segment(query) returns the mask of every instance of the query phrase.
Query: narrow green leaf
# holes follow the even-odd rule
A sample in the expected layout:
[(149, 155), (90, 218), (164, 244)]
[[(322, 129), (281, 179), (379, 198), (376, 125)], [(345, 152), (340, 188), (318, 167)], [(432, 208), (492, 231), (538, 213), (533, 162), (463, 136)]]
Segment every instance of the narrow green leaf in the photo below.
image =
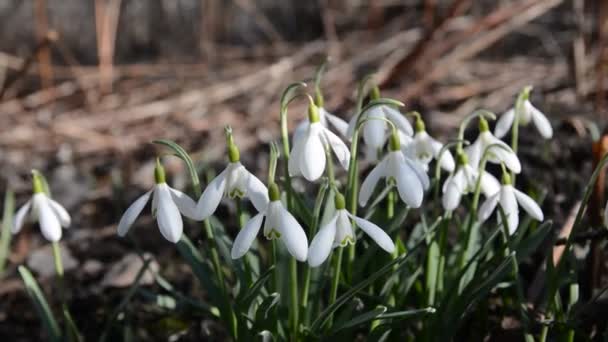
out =
[(297, 92), (300, 88), (304, 88), (307, 87), (306, 83), (302, 82), (296, 82), (287, 86), (287, 87), (282, 94), (280, 103), (282, 112), (286, 109), (290, 102), (294, 100), (298, 95)]
[(10, 190), (8, 190), (5, 195), (4, 206), (4, 211), (2, 221), (2, 230), (0, 234), (0, 278), (3, 276), (4, 270), (9, 252), (11, 237), (11, 231), (13, 223), (14, 207), (14, 193)]
[(262, 288), (270, 278), (275, 269), (275, 265), (271, 265), (256, 281), (256, 282), (251, 285), (248, 289), (236, 298), (238, 305), (244, 308), (248, 307), (251, 302), (259, 295)]
[(58, 324), (53, 315), (47, 301), (46, 300), (35, 279), (29, 270), (24, 266), (19, 266), (18, 269), (24, 283), (27, 293), (35, 307), (42, 322), (51, 340), (56, 341), (62, 341), (61, 331)]
[(537, 228), (527, 239), (523, 240), (517, 245), (516, 250), (516, 255), (518, 260), (521, 261), (525, 259), (535, 252), (540, 244), (545, 241), (549, 234), (552, 230), (552, 221), (546, 221)]
[(162, 139), (152, 141), (154, 144), (158, 144), (169, 148), (174, 152), (176, 156), (183, 160), (186, 164), (191, 178), (193, 182), (192, 186), (193, 186), (196, 196), (200, 196), (201, 192), (200, 186), (200, 182), (196, 168), (191, 158), (187, 152), (178, 144), (170, 140)]
[(387, 311), (387, 307), (383, 306), (379, 306), (379, 307), (354, 317), (346, 322), (337, 326), (333, 328), (330, 334), (334, 334), (342, 330), (348, 329), (367, 322), (371, 321), (375, 319), (379, 316)]

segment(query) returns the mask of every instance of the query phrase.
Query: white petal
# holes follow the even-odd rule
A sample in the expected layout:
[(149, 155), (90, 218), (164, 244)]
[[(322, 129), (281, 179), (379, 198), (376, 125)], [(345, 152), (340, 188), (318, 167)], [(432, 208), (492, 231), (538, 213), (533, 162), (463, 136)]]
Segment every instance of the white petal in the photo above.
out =
[(57, 216), (53, 211), (46, 195), (40, 194), (34, 195), (34, 206), (37, 210), (39, 223), (41, 231), (43, 235), (48, 241), (55, 242), (60, 240), (62, 235), (61, 225)]
[(330, 124), (335, 128), (338, 133), (344, 137), (346, 137), (349, 126), (349, 124), (344, 120), (326, 111), (325, 109), (321, 108), (320, 110), (325, 113), (325, 117)]
[(395, 246), (392, 240), (384, 230), (373, 223), (364, 219), (355, 216), (348, 213), (348, 216), (352, 218), (355, 222), (358, 227), (359, 227), (371, 238), (384, 250), (389, 253), (394, 252)]
[(264, 212), (269, 202), (268, 191), (266, 186), (253, 174), (249, 173), (249, 179), (247, 187), (247, 195), (258, 212)]
[(480, 223), (485, 221), (490, 217), (494, 210), (498, 202), (499, 198), (499, 194), (498, 193), (494, 195), (489, 197), (488, 197), (485, 201), (481, 206), (478, 213), (478, 219)]
[(359, 116), (360, 115), (353, 115), (351, 119), (348, 124), (348, 127), (346, 132), (346, 136), (347, 140), (352, 142), (352, 138), (356, 127), (357, 120)]
[(14, 235), (15, 234), (19, 232), (23, 226), (26, 217), (31, 207), (31, 200), (28, 200), (16, 213), (14, 218), (14, 222), (11, 231)]
[(397, 110), (388, 106), (381, 106), (384, 113), (389, 120), (395, 124), (396, 128), (402, 131), (406, 134), (410, 136), (414, 135), (413, 129), (410, 123), (404, 115), (403, 115)]
[(333, 243), (335, 238), (336, 232), (336, 224), (338, 216), (336, 214), (326, 225), (322, 227), (313, 239), (310, 245), (308, 253), (308, 263), (310, 267), (316, 267), (323, 263), (328, 257), (331, 251)]
[(281, 206), (278, 213), (280, 224), (278, 228), (281, 234), (281, 239), (284, 243), (289, 253), (298, 260), (302, 262), (306, 260), (308, 251), (308, 241), (304, 230), (294, 217), (286, 210)]
[(513, 191), (513, 186), (507, 185), (503, 186), (500, 192), (500, 197), (499, 202), (502, 208), (507, 220), (507, 226), (510, 234), (512, 235), (516, 230), (518, 226), (519, 222), (519, 215), (517, 201)]
[(293, 146), (289, 156), (288, 169), (289, 175), (293, 177), (301, 175), (300, 164), (305, 139), (301, 138), (298, 141), (294, 140)]
[[(453, 172), (455, 168), (455, 162), (453, 157), (450, 151), (447, 148), (442, 154), (439, 161), (441, 168), (448, 172)], [(429, 137), (433, 154), (435, 158), (439, 158), (439, 154), (444, 145), (438, 141), (434, 139)]]
[(377, 149), (382, 148), (387, 138), (387, 123), (381, 119), (385, 117), (382, 111), (381, 111), (378, 106), (371, 108), (366, 114), (366, 121), (363, 125), (363, 138), (366, 144), (372, 147)]
[(202, 218), (199, 211), (197, 211), (197, 206), (195, 202), (189, 196), (182, 192), (172, 188), (168, 187), (171, 193), (172, 198), (182, 215), (194, 220), (201, 220)]
[(468, 163), (474, 168), (477, 169), (481, 160), (482, 156), (484, 152), (484, 145), (479, 136), (474, 143), (464, 149), (468, 159)]
[(409, 206), (413, 208), (419, 208), (422, 202), (424, 192), (423, 185), (413, 169), (410, 168), (406, 163), (402, 154), (398, 152), (391, 152), (388, 166), (387, 175), (395, 178), (397, 185), (398, 192), (402, 200)]
[(156, 193), (158, 196), (157, 221), (162, 235), (170, 242), (177, 243), (181, 237), (183, 229), (183, 222), (178, 208), (172, 198), (169, 188), (166, 184), (158, 184)]
[(152, 193), (152, 189), (141, 196), (134, 202), (130, 206), (125, 212), (121, 218), (118, 224), (118, 235), (122, 237), (126, 235), (128, 231), (147, 203)]
[(491, 140), (487, 146), (498, 144), (502, 147), (495, 146), (490, 148), (490, 156), (489, 161), (496, 163), (504, 162), (505, 166), (515, 173), (521, 173), (521, 165), (519, 159), (510, 146), (493, 136)]
[(481, 181), (481, 185), (480, 183), (481, 190), (486, 197), (489, 197), (497, 193), (500, 189), (500, 182), (491, 174), (485, 171), (483, 171)]
[(543, 138), (548, 139), (552, 138), (553, 134), (553, 130), (551, 125), (549, 121), (545, 115), (531, 104), (529, 109), (531, 114), (532, 120), (534, 124)]
[(462, 193), (459, 187), (454, 178), (448, 178), (444, 184), (444, 187), (442, 199), (442, 204), (445, 210), (449, 211), (453, 211), (459, 205), (462, 195)]
[(514, 109), (512, 108), (500, 116), (495, 126), (494, 135), (499, 138), (503, 138), (507, 134), (511, 128), (514, 120), (515, 114)]
[(350, 159), (350, 153), (349, 149), (343, 141), (337, 136), (329, 130), (325, 129), (324, 133), (327, 143), (331, 148), (342, 166), (346, 170), (348, 170)]
[(48, 198), (51, 208), (58, 218), (62, 227), (67, 228), (70, 226), (71, 222), (71, 218), (69, 214), (63, 206), (57, 202), (50, 198)]
[(413, 170), (423, 186), (423, 189), (427, 191), (430, 186), (430, 181), (425, 169), (423, 165), (417, 161), (404, 157), (404, 159), (407, 165)]
[(326, 162), (325, 150), (320, 138), (318, 135), (311, 135), (304, 140), (304, 145), (300, 159), (300, 170), (305, 178), (309, 181), (314, 181), (320, 178), (325, 170)]
[(244, 228), (240, 231), (235, 239), (231, 252), (232, 259), (236, 259), (240, 258), (245, 255), (248, 250), (249, 250), (259, 231), (264, 217), (264, 213), (263, 212), (256, 215), (248, 221)]
[(306, 118), (299, 123), (294, 131), (292, 141), (294, 145), (294, 146), (299, 142), (300, 142), (303, 137), (305, 137), (305, 133), (306, 133), (309, 126), (309, 122), (308, 118)]
[(539, 221), (543, 221), (544, 217), (542, 210), (534, 200), (524, 193), (514, 188), (514, 193), (517, 200), (520, 205), (530, 216)]
[(196, 209), (198, 213), (198, 220), (206, 219), (213, 214), (219, 205), (224, 194), (226, 183), (226, 176), (228, 172), (228, 168), (224, 169), (217, 177), (210, 182), (199, 199), (197, 204)]
[(365, 179), (361, 185), (359, 196), (359, 205), (362, 206), (366, 205), (374, 190), (379, 180), (386, 175), (386, 170), (387, 160), (385, 159), (375, 166)]

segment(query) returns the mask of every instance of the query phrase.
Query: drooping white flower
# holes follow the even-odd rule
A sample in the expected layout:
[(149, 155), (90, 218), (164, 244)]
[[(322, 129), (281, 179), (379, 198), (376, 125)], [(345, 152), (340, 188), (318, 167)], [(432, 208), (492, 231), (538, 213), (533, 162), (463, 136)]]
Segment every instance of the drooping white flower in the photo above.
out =
[(361, 186), (359, 197), (359, 203), (362, 207), (366, 205), (380, 179), (384, 178), (390, 183), (395, 181), (399, 195), (403, 202), (412, 208), (416, 208), (420, 207), (424, 195), (424, 191), (428, 189), (430, 182), (423, 166), (416, 161), (412, 160), (404, 155), (400, 149), (400, 143), (398, 134), (394, 131), (391, 135), (389, 147), (389, 152), (380, 163), (376, 165), (363, 182)]
[(290, 175), (295, 176), (301, 175), (309, 181), (314, 181), (320, 178), (325, 170), (327, 159), (326, 161), (325, 149), (327, 145), (334, 153), (344, 169), (348, 169), (350, 158), (350, 152), (348, 148), (340, 138), (322, 125), (319, 120), (318, 108), (311, 101), (309, 108), (309, 122), (305, 131), (299, 135), (294, 137), (293, 147), (291, 152), (288, 166)]
[[(515, 232), (519, 224), (519, 205), (533, 218), (542, 222), (544, 218), (542, 210), (534, 200), (524, 193), (513, 187), (507, 173), (503, 177), (503, 184), (498, 193), (488, 198), (481, 206), (478, 215), (480, 222), (483, 222), (488, 219), (498, 204), (502, 207), (507, 223), (508, 230), (511, 235)], [(501, 224), (501, 215), (498, 215), (498, 223)]]
[[(456, 170), (452, 175), (448, 176), (443, 185), (442, 190), (443, 195), (442, 200), (442, 204), (445, 210), (451, 211), (457, 208), (460, 203), (462, 196), (475, 191), (477, 180), (480, 174), (477, 169), (468, 163), (468, 158), (463, 152), (458, 155), (458, 165)], [(481, 192), (487, 197), (494, 195), (499, 191), (500, 185), (497, 179), (492, 175), (484, 170), (481, 174), (480, 187)]]
[[(550, 139), (554, 133), (550, 122), (544, 114), (534, 106), (533, 106), (529, 100), (525, 100), (522, 105), (521, 115), (519, 118), (519, 126), (527, 126), (531, 120), (542, 137), (546, 139)], [(512, 127), (515, 116), (515, 108), (511, 108), (498, 119), (494, 132), (495, 135), (499, 138), (503, 138)]]
[(489, 146), (496, 145), (500, 145), (489, 148), (487, 161), (498, 164), (503, 163), (508, 168), (515, 173), (521, 173), (521, 164), (516, 154), (511, 147), (493, 135), (489, 130), (488, 124), (485, 118), (480, 117), (479, 122), (479, 135), (473, 144), (465, 148), (470, 164), (474, 167), (478, 167), (484, 153)]
[(386, 252), (392, 253), (395, 248), (393, 241), (380, 227), (369, 221), (350, 214), (345, 208), (345, 201), (343, 195), (336, 193), (335, 200), (335, 204), (336, 210), (334, 215), (328, 223), (322, 227), (312, 241), (308, 253), (308, 262), (311, 267), (317, 267), (325, 261), (333, 248), (339, 247), (344, 247), (349, 244), (354, 244), (356, 239), (352, 228), (351, 219)]
[(196, 208), (196, 219), (201, 220), (205, 219), (212, 215), (216, 210), (221, 200), (225, 196), (232, 198), (239, 198), (248, 197), (254, 206), (258, 211), (263, 211), (268, 204), (268, 191), (265, 185), (254, 175), (245, 168), (240, 162), (240, 154), (237, 146), (233, 143), (229, 143), (229, 158), (230, 162), (224, 170), (210, 182), (199, 199)]
[[(400, 134), (401, 144), (401, 148), (405, 155), (419, 162), (427, 169), (429, 164), (432, 159), (437, 159), (443, 147), (443, 144), (432, 137), (426, 132), (424, 123), (418, 115), (415, 122), (416, 130), (413, 139), (402, 133)], [(441, 168), (451, 173), (455, 167), (454, 159), (449, 150), (443, 152), (439, 161)]]
[(39, 223), (40, 229), (44, 238), (51, 242), (56, 242), (60, 240), (62, 235), (62, 228), (69, 228), (71, 221), (71, 217), (63, 206), (49, 197), (44, 191), (43, 183), (40, 174), (36, 171), (32, 171), (33, 181), (33, 196), (16, 212), (13, 226), (11, 230), (12, 234), (17, 234), (22, 228), (29, 213), (32, 220)]
[[(319, 119), (319, 123), (324, 127), (328, 128), (331, 126), (343, 137), (347, 137), (348, 123), (344, 120), (337, 116), (332, 114), (327, 111), (322, 107), (318, 107)], [(294, 142), (299, 137), (305, 133), (311, 120), (307, 117), (299, 123), (294, 132)]]
[[(400, 131), (410, 138), (413, 134), (413, 129), (409, 121), (397, 109), (385, 104), (381, 104), (372, 107), (359, 115), (356, 115), (350, 120), (347, 132), (349, 139), (352, 137), (358, 121), (368, 120), (362, 124), (363, 136), (363, 140), (367, 147), (367, 151), (371, 154), (367, 157), (373, 160), (378, 160), (377, 151), (381, 150), (391, 134), (391, 128), (385, 120), (389, 121)], [(379, 98), (379, 94), (371, 97), (375, 99)]]
[(294, 217), (284, 208), (280, 200), (280, 193), (276, 184), (269, 184), (269, 193), (270, 201), (267, 207), (248, 221), (243, 229), (241, 229), (234, 241), (231, 253), (233, 259), (241, 258), (250, 248), (264, 221), (264, 236), (268, 239), (280, 239), (285, 245), (289, 253), (299, 261), (305, 261), (308, 254), (308, 241), (304, 230)]
[(183, 230), (183, 222), (180, 213), (192, 219), (199, 219), (196, 210), (196, 203), (187, 195), (179, 191), (168, 186), (165, 180), (165, 174), (164, 169), (158, 160), (155, 169), (155, 187), (137, 199), (126, 211), (120, 219), (117, 230), (120, 237), (125, 236), (134, 222), (146, 205), (152, 195), (152, 214), (157, 220), (160, 231), (164, 238), (171, 242), (176, 243), (180, 240)]

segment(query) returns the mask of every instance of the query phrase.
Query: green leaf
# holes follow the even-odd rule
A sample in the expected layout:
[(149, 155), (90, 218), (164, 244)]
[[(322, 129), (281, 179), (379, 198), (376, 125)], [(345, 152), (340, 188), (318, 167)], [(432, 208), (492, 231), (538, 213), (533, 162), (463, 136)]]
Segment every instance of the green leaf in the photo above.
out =
[(32, 275), (30, 271), (24, 266), (19, 266), (18, 269), (24, 283), (27, 293), (35, 307), (42, 322), (51, 340), (56, 341), (62, 341), (61, 331), (57, 322), (54, 317), (48, 304), (34, 277)]
[(535, 252), (540, 244), (545, 241), (549, 234), (552, 230), (552, 221), (546, 221), (540, 226), (526, 239), (522, 241), (517, 245), (516, 249), (516, 253), (517, 259), (521, 261), (525, 259)]
[(290, 102), (294, 100), (298, 96), (297, 92), (300, 88), (304, 88), (307, 87), (306, 83), (302, 82), (296, 82), (287, 86), (287, 87), (283, 92), (282, 94), (280, 103), (281, 107), (281, 112), (282, 112), (286, 109)]
[(275, 269), (275, 265), (271, 265), (257, 280), (256, 282), (251, 285), (248, 289), (236, 298), (238, 305), (244, 308), (248, 307), (253, 300), (259, 295), (262, 288), (271, 277)]
[(4, 270), (9, 252), (11, 237), (11, 231), (13, 223), (14, 207), (14, 193), (10, 190), (8, 190), (5, 195), (4, 206), (4, 212), (2, 220), (2, 230), (0, 234), (0, 278), (3, 276)]
[(180, 254), (190, 266), (194, 274), (209, 293), (210, 297), (214, 302), (215, 306), (219, 303), (218, 299), (222, 297), (220, 290), (212, 280), (212, 275), (213, 273), (201, 254), (198, 250), (192, 243), (186, 235), (182, 235), (182, 237), (176, 246)]
[(387, 311), (387, 307), (383, 306), (379, 306), (379, 307), (354, 317), (346, 322), (337, 326), (333, 328), (330, 334), (334, 334), (342, 330), (348, 329), (367, 322), (371, 321), (375, 319), (379, 316)]
[(192, 180), (194, 190), (197, 197), (201, 196), (200, 181), (198, 175), (197, 170), (191, 158), (187, 152), (178, 144), (170, 140), (161, 139), (159, 140), (154, 140), (152, 143), (161, 145), (166, 147), (170, 149), (174, 152), (176, 156), (183, 160), (186, 164), (188, 168), (189, 173)]

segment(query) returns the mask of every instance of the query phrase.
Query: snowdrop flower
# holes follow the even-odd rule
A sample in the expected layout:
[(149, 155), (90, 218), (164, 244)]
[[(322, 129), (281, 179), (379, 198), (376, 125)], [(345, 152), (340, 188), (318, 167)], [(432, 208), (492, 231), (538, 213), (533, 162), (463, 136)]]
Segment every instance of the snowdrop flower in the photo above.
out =
[(165, 171), (157, 158), (157, 163), (155, 169), (155, 187), (137, 199), (125, 212), (119, 222), (118, 227), (118, 235), (122, 237), (126, 235), (128, 231), (147, 203), (152, 195), (152, 214), (157, 220), (160, 231), (164, 238), (171, 242), (176, 243), (180, 240), (183, 229), (183, 223), (180, 213), (192, 219), (197, 219), (196, 208), (196, 204), (190, 197), (183, 193), (168, 186), (165, 180)]
[[(374, 118), (366, 121), (362, 124), (363, 134), (363, 139), (370, 154), (369, 158), (373, 160), (378, 160), (377, 152), (381, 150), (391, 134), (391, 129), (385, 119), (389, 121), (400, 131), (410, 138), (413, 134), (413, 128), (407, 119), (397, 109), (385, 104), (381, 104), (372, 107), (361, 114), (360, 120), (365, 120), (369, 118)], [(355, 115), (349, 123), (347, 134), (351, 139), (359, 119), (359, 115)], [(380, 98), (379, 92), (376, 87), (372, 92), (371, 98), (376, 99)]]
[[(477, 180), (479, 176), (479, 171), (470, 164), (465, 153), (458, 153), (458, 166), (456, 172), (450, 175), (445, 181), (442, 188), (443, 197), (442, 198), (442, 204), (445, 210), (452, 211), (457, 208), (463, 195), (470, 193), (475, 191)], [(499, 191), (500, 185), (497, 179), (485, 171), (481, 172), (480, 189), (483, 194), (487, 197), (494, 195)]]
[(344, 169), (348, 169), (350, 156), (350, 152), (348, 148), (341, 139), (322, 125), (320, 121), (319, 110), (311, 99), (309, 104), (308, 115), (309, 123), (306, 128), (305, 132), (294, 138), (294, 145), (291, 152), (288, 167), (291, 176), (303, 175), (309, 181), (315, 181), (321, 177), (326, 167), (326, 160), (325, 147), (331, 148)]
[(240, 230), (234, 242), (231, 253), (233, 259), (241, 258), (250, 248), (262, 225), (264, 218), (264, 236), (268, 239), (280, 239), (285, 245), (289, 253), (299, 261), (305, 261), (308, 253), (308, 241), (304, 230), (294, 217), (284, 208), (280, 200), (280, 192), (278, 186), (273, 183), (269, 185), (269, 194), (270, 202), (265, 210), (261, 211), (247, 222), (244, 228)]
[[(427, 169), (431, 160), (439, 158), (439, 154), (441, 151), (443, 144), (430, 136), (425, 129), (425, 124), (418, 113), (414, 112), (416, 116), (415, 127), (416, 132), (413, 138), (408, 137), (402, 133), (400, 134), (401, 142), (401, 148), (405, 155), (421, 163)], [(439, 162), (441, 167), (448, 172), (454, 171), (455, 163), (450, 151), (446, 150), (443, 153)], [(404, 142), (404, 137), (409, 140)]]
[[(315, 104), (318, 108), (319, 120), (320, 124), (324, 127), (329, 128), (330, 124), (342, 137), (347, 137), (348, 123), (344, 120), (337, 116), (330, 113), (323, 107), (324, 103), (323, 97), (317, 92), (315, 99)], [(294, 135), (294, 141), (298, 139), (295, 138), (298, 137), (305, 133), (310, 123), (308, 116), (297, 126)]]
[(487, 158), (487, 161), (498, 164), (503, 163), (508, 168), (515, 173), (521, 173), (521, 164), (516, 154), (511, 147), (496, 137), (490, 132), (488, 123), (486, 119), (480, 116), (479, 121), (479, 135), (473, 144), (472, 144), (464, 149), (469, 159), (469, 163), (475, 167), (478, 167), (484, 153), (489, 146), (496, 145), (500, 145), (498, 146), (490, 147)]
[(42, 175), (35, 169), (32, 173), (33, 178), (32, 182), (33, 190), (33, 197), (28, 201), (15, 213), (14, 224), (11, 230), (13, 234), (17, 234), (22, 228), (25, 222), (26, 216), (29, 212), (32, 221), (38, 221), (43, 237), (51, 242), (56, 242), (60, 240), (62, 235), (62, 228), (68, 228), (71, 222), (71, 218), (64, 207), (49, 197), (44, 191)]
[(239, 198), (248, 197), (258, 212), (264, 211), (268, 203), (268, 191), (265, 185), (254, 175), (245, 168), (240, 162), (240, 153), (238, 148), (232, 139), (231, 133), (229, 134), (228, 143), (229, 164), (219, 175), (210, 182), (198, 201), (196, 207), (197, 219), (202, 220), (207, 218), (213, 214), (217, 208), (224, 195), (230, 198)]
[[(542, 137), (549, 140), (553, 134), (553, 129), (547, 117), (542, 112), (532, 105), (530, 101), (527, 99), (522, 102), (521, 116), (519, 118), (519, 125), (524, 126), (528, 125), (532, 121)], [(511, 128), (513, 124), (516, 112), (515, 108), (511, 108), (498, 119), (494, 133), (499, 138), (504, 137)]]
[(362, 183), (359, 196), (359, 205), (365, 206), (372, 194), (374, 189), (381, 178), (385, 178), (390, 185), (396, 183), (398, 191), (400, 197), (404, 203), (413, 208), (417, 208), (421, 205), (424, 193), (430, 184), (429, 179), (422, 165), (415, 161), (405, 156), (400, 149), (400, 140), (397, 132), (394, 129), (390, 139), (389, 148), (389, 152), (377, 166), (373, 169)]
[(344, 247), (355, 242), (355, 235), (352, 229), (351, 219), (386, 252), (391, 253), (395, 250), (395, 246), (391, 238), (379, 227), (371, 222), (353, 215), (348, 212), (345, 208), (345, 200), (342, 194), (337, 193), (335, 197), (335, 206), (336, 210), (332, 219), (324, 226), (319, 231), (312, 241), (308, 253), (308, 262), (311, 267), (316, 267), (323, 263), (328, 257), (332, 249), (338, 247)]
[[(498, 204), (501, 206), (507, 221), (507, 226), (510, 236), (516, 231), (519, 223), (519, 211), (518, 204), (533, 218), (541, 222), (544, 219), (542, 210), (534, 200), (524, 193), (513, 187), (511, 183), (511, 179), (508, 173), (503, 173), (503, 184), (498, 193), (486, 199), (480, 208), (478, 216), (481, 223), (488, 219)], [(498, 221), (501, 225), (501, 215), (498, 215)]]

